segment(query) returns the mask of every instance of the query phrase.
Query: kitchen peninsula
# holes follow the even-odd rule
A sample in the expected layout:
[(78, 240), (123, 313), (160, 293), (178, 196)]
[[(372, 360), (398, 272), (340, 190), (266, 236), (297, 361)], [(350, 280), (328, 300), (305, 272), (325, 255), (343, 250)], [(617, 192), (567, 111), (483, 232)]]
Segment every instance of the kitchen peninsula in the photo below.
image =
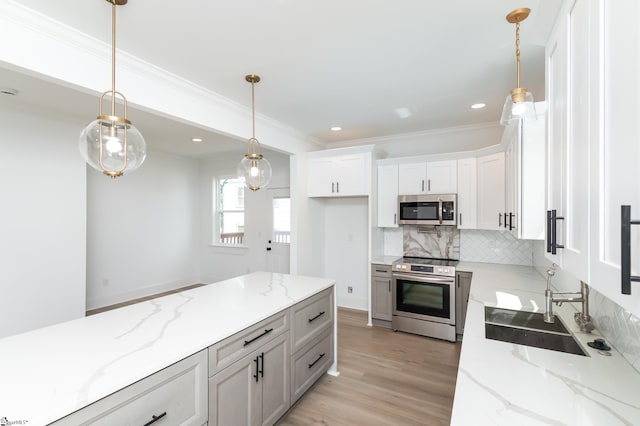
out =
[[(205, 406), (197, 419), (207, 421), (206, 396), (209, 379), (209, 407), (213, 402), (211, 393), (216, 371), (250, 357), (256, 349), (262, 352), (262, 372), (265, 381), (268, 366), (264, 361), (270, 341), (282, 341), (282, 353), (292, 361), (282, 368), (286, 390), (286, 403), (290, 404), (325, 371), (337, 375), (334, 280), (261, 272), (246, 275), (91, 316), (0, 339), (1, 364), (0, 418), (31, 425), (48, 424), (86, 407), (106, 397), (113, 398), (124, 388), (138, 386), (153, 378), (160, 371), (187, 359), (199, 359), (199, 365), (189, 369), (203, 392), (193, 391), (194, 386), (187, 384), (185, 393), (193, 393), (195, 399), (205, 399)], [(295, 364), (306, 356), (317, 359), (318, 372), (300, 381), (296, 376)], [(164, 415), (168, 421), (171, 413), (149, 412), (149, 419)], [(321, 346), (324, 354), (318, 358), (311, 350)], [(152, 390), (172, 380), (172, 376)], [(288, 398), (290, 381), (292, 399)], [(209, 409), (209, 425), (213, 415)]]

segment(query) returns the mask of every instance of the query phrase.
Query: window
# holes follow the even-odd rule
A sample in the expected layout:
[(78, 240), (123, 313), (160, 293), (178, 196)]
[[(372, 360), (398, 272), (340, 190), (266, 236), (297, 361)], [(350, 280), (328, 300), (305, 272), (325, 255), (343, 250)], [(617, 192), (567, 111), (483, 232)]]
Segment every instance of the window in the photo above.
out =
[(234, 245), (239, 245), (243, 244), (244, 234), (244, 185), (241, 179), (234, 178), (221, 178), (217, 180), (215, 199), (216, 200), (215, 227), (214, 243)]
[(290, 243), (291, 215), (291, 201), (289, 197), (273, 197), (273, 234), (272, 239), (274, 243)]

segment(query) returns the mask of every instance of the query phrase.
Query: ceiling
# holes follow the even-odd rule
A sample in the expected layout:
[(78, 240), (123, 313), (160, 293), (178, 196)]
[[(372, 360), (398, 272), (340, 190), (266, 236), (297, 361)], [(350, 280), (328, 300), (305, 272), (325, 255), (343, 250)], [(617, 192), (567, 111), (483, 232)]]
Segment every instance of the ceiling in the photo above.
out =
[[(243, 76), (250, 73), (260, 74), (262, 80), (256, 87), (256, 110), (324, 143), (329, 147), (353, 140), (497, 122), (507, 93), (515, 86), (515, 27), (505, 21), (506, 14), (517, 7), (530, 7), (533, 13), (521, 27), (522, 85), (528, 87), (536, 100), (544, 99), (544, 46), (561, 2), (536, 0), (451, 0), (447, 1), (423, 0), (213, 0), (152, 1), (130, 0), (128, 5), (118, 8), (118, 47), (143, 60), (248, 107), (251, 101), (250, 88)], [(180, 154), (199, 156), (219, 151), (245, 148), (238, 141), (143, 111), (135, 111), (135, 122), (147, 139), (152, 135), (157, 148)], [(110, 44), (110, 4), (104, 0), (21, 0), (21, 4)], [(24, 103), (42, 103), (74, 116), (83, 117), (98, 103), (95, 97), (9, 70), (0, 68), (0, 86), (17, 87)], [(202, 134), (206, 143), (193, 145), (189, 139)], [(473, 110), (469, 105), (479, 102), (487, 103), (485, 109)], [(406, 109), (411, 115), (401, 118), (396, 109)], [(341, 126), (343, 131), (330, 131), (331, 126)], [(126, 94), (127, 87), (117, 87)]]

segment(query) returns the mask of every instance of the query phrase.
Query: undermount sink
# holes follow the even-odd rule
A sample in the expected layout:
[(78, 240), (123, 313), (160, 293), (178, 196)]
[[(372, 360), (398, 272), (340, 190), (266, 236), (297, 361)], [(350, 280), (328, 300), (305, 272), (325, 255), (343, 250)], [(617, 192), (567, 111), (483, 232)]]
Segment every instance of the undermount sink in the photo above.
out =
[(548, 323), (544, 322), (542, 313), (528, 312), (485, 306), (485, 337), (489, 339), (569, 353), (584, 356), (588, 356), (562, 322), (556, 315), (555, 323)]

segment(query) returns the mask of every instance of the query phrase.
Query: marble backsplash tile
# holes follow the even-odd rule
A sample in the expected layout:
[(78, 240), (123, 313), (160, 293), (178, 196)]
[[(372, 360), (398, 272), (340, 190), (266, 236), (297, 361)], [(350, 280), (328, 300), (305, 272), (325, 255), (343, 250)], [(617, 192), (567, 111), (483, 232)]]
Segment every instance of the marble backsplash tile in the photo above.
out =
[(605, 338), (608, 343), (617, 349), (636, 370), (640, 373), (640, 318), (639, 318), (627, 311), (605, 296), (591, 288), (589, 301), (590, 305), (590, 314), (596, 328)]
[(532, 266), (533, 262), (533, 242), (529, 240), (519, 240), (512, 236), (510, 232), (501, 231), (479, 230), (460, 230), (460, 260), (464, 261), (475, 262), (507, 264)]
[(403, 255), (407, 256), (426, 257), (448, 259), (460, 259), (460, 233), (455, 226), (403, 226)]

